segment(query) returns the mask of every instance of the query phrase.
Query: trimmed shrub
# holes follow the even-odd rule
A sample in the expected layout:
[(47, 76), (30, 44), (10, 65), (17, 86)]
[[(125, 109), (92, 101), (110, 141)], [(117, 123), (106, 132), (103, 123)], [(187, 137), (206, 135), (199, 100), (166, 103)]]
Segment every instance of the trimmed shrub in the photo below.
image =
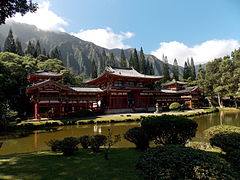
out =
[(163, 115), (161, 116), (151, 116), (146, 118), (141, 121), (141, 125), (143, 129), (146, 133), (150, 140), (154, 140), (155, 144), (186, 144), (188, 140), (195, 136), (198, 124), (194, 121), (182, 116), (168, 115)]
[(205, 138), (208, 139), (209, 139), (215, 135), (221, 133), (240, 133), (240, 127), (233, 126), (229, 125), (219, 125), (211, 127), (204, 131)]
[(160, 146), (146, 150), (144, 154), (140, 158), (136, 166), (142, 173), (144, 179), (151, 180), (159, 180), (161, 179), (170, 180), (177, 179), (175, 180), (188, 179), (236, 179), (237, 175), (234, 171), (230, 166), (230, 164), (223, 159), (209, 152), (198, 150), (183, 146), (179, 145), (167, 145), (165, 146)]
[(59, 140), (52, 139), (46, 143), (49, 147), (50, 146), (52, 151), (55, 152), (60, 151), (61, 147), (61, 141)]
[(236, 150), (240, 150), (240, 133), (233, 133), (229, 132), (231, 133), (220, 133), (216, 134), (209, 140), (211, 145), (214, 146), (220, 147), (224, 152), (229, 153), (232, 151)]
[(64, 139), (60, 141), (60, 146), (59, 150), (64, 153), (62, 154), (68, 156), (69, 156), (74, 154), (78, 149), (77, 144), (78, 146), (79, 142), (77, 138), (73, 137), (68, 137), (64, 138)]
[(149, 146), (149, 140), (146, 134), (142, 128), (140, 127), (135, 127), (130, 129), (124, 134), (124, 138), (129, 141), (135, 144), (137, 149), (144, 150), (148, 148)]
[(100, 152), (100, 146), (102, 146), (106, 144), (106, 141), (107, 139), (105, 135), (92, 135), (94, 136), (90, 136), (90, 144), (91, 148), (93, 151), (94, 152)]
[(81, 145), (84, 149), (87, 149), (90, 145), (90, 136), (86, 135), (82, 136), (79, 138), (79, 141)]
[(174, 102), (170, 104), (169, 109), (172, 110), (179, 110), (181, 106), (178, 102)]

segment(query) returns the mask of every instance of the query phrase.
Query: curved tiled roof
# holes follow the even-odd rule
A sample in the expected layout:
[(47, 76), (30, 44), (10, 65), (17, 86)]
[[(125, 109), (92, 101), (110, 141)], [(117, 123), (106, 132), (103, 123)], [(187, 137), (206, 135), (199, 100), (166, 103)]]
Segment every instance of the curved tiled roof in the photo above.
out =
[(162, 86), (166, 86), (170, 85), (175, 84), (185, 85), (189, 83), (186, 82), (176, 81), (172, 81), (167, 83), (162, 84)]
[(69, 87), (75, 91), (80, 92), (103, 92), (100, 88), (96, 88), (82, 87)]
[(175, 91), (177, 90), (162, 89), (161, 92), (166, 93), (186, 93), (191, 92), (197, 89), (198, 87), (199, 86), (194, 86), (192, 87), (188, 87), (184, 89), (179, 90)]
[(113, 74), (119, 76), (134, 77), (147, 78), (151, 78), (155, 79), (159, 78), (163, 78), (163, 76), (158, 76), (148, 75), (142, 74), (138, 72), (133, 68), (123, 68), (115, 67), (107, 66), (105, 69), (105, 71), (111, 74)]

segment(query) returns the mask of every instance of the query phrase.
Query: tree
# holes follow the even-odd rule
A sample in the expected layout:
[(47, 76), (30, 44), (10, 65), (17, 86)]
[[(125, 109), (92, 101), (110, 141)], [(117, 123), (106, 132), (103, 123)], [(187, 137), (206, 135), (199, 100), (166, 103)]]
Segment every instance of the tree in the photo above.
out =
[(185, 79), (185, 80), (189, 78), (190, 76), (189, 67), (186, 61), (185, 60), (184, 66), (183, 75), (183, 79)]
[(29, 54), (33, 56), (34, 56), (35, 52), (35, 48), (32, 42), (30, 41), (29, 40), (27, 47), (25, 51), (25, 54)]
[(192, 80), (195, 80), (196, 78), (196, 72), (193, 58), (191, 56), (191, 65), (190, 63), (191, 70), (191, 74)]
[(0, 25), (5, 23), (7, 17), (8, 18), (13, 17), (16, 13), (20, 13), (22, 15), (26, 14), (28, 12), (35, 12), (37, 10), (38, 6), (38, 4), (36, 3), (32, 3), (32, 0), (4, 0), (0, 1), (0, 7), (1, 11), (0, 12)]
[(39, 40), (38, 39), (36, 43), (35, 50), (34, 57), (38, 57), (41, 53), (41, 48)]
[(25, 55), (24, 54), (22, 48), (21, 43), (17, 37), (16, 42), (16, 54), (20, 55), (21, 56)]
[(177, 82), (179, 79), (179, 69), (177, 59), (174, 59), (173, 68), (173, 80), (174, 78)]
[(129, 67), (134, 67), (133, 57), (131, 53), (129, 61)]
[(92, 74), (91, 72), (92, 76), (92, 79), (97, 78), (97, 74), (98, 76), (97, 72), (97, 68), (95, 60), (93, 60), (92, 63)]
[(56, 47), (54, 48), (50, 51), (50, 58), (54, 59), (54, 58), (58, 59), (62, 59), (60, 50)]
[(132, 59), (133, 57), (133, 66), (136, 71), (140, 72), (140, 68), (138, 54), (136, 49), (134, 49), (133, 55)]
[(166, 81), (170, 80), (169, 67), (168, 61), (166, 55), (163, 60), (163, 72), (164, 80)]
[(112, 53), (110, 53), (110, 61), (109, 65), (112, 66), (116, 66), (117, 65), (115, 59), (114, 54)]
[(4, 50), (2, 51), (7, 52), (17, 53), (16, 52), (16, 46), (15, 41), (14, 39), (12, 30), (10, 29), (7, 37), (4, 44)]
[(127, 67), (127, 61), (125, 56), (124, 51), (125, 50), (121, 49), (121, 53), (120, 62), (120, 66), (123, 67)]
[(146, 74), (146, 62), (142, 47), (141, 46), (140, 55), (140, 71), (141, 73)]

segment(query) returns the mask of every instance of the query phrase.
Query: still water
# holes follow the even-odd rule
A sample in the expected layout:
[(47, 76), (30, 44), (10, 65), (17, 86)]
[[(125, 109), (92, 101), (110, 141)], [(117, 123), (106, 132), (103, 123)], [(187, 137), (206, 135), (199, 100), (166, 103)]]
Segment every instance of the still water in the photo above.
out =
[[(129, 128), (140, 126), (140, 123), (121, 123), (117, 124), (112, 124), (90, 125), (80, 125), (59, 127), (57, 131), (41, 133), (37, 131), (33, 134), (26, 137), (12, 139), (6, 136), (0, 138), (5, 142), (0, 150), (0, 155), (17, 153), (21, 153), (32, 152), (42, 150), (47, 150), (51, 149), (45, 144), (51, 139), (62, 139), (70, 136), (79, 137), (83, 135), (102, 134), (106, 135), (108, 133), (108, 129), (110, 129), (113, 135), (119, 134), (123, 135)], [(198, 123), (198, 128), (197, 132), (196, 137), (191, 140), (193, 141), (204, 141), (203, 135), (203, 131), (209, 127), (221, 124), (240, 126), (240, 112), (220, 112), (191, 118)], [(121, 141), (114, 146), (118, 147), (133, 147), (133, 144), (125, 140), (122, 135)]]

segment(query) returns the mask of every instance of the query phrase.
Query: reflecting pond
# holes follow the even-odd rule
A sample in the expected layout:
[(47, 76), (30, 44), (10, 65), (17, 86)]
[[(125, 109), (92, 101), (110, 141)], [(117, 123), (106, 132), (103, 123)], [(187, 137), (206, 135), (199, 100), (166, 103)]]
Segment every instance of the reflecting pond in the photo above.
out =
[[(115, 124), (111, 124), (91, 125), (79, 125), (59, 127), (57, 131), (47, 132), (42, 133), (38, 131), (36, 131), (32, 134), (28, 136), (20, 138), (11, 139), (7, 136), (1, 137), (3, 139), (4, 143), (0, 151), (0, 155), (17, 153), (21, 153), (32, 152), (42, 150), (47, 150), (50, 148), (45, 144), (51, 139), (62, 139), (70, 136), (79, 137), (83, 135), (102, 134), (106, 135), (108, 133), (108, 129), (110, 129), (113, 135), (119, 134), (123, 135), (128, 129), (134, 127), (141, 125), (138, 123), (119, 123)], [(196, 136), (192, 141), (204, 141), (203, 136), (203, 131), (209, 127), (221, 124), (240, 126), (240, 112), (220, 112), (196, 117), (191, 118), (198, 123), (198, 130)], [(121, 141), (114, 146), (121, 147), (133, 147), (134, 145), (126, 140), (122, 137)]]

